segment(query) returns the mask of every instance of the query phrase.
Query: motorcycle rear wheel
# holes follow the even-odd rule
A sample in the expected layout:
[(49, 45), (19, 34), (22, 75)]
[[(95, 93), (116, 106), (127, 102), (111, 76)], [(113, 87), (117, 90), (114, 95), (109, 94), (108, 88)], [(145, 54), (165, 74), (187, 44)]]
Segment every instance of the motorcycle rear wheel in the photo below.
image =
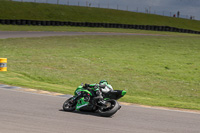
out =
[(100, 108), (98, 111), (100, 115), (101, 116), (105, 117), (109, 117), (115, 114), (120, 108), (120, 107), (119, 103), (115, 100), (109, 100), (105, 102), (110, 102), (111, 103), (111, 107), (107, 108)]
[[(63, 103), (63, 110), (66, 111), (71, 112), (75, 110), (76, 108), (76, 101), (75, 103), (72, 99), (74, 98), (72, 97), (70, 98)], [(73, 102), (72, 103), (72, 101), (73, 101)]]

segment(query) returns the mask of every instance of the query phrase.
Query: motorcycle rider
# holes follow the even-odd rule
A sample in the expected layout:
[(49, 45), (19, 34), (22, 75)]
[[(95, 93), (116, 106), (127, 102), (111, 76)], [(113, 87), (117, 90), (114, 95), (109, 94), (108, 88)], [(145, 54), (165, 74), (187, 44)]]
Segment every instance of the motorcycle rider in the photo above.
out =
[(101, 89), (103, 93), (108, 93), (109, 91), (113, 91), (113, 87), (109, 84), (108, 83), (106, 80), (101, 80), (99, 83), (99, 85), (105, 85), (105, 87)]
[[(113, 91), (113, 87), (109, 84), (108, 83), (106, 80), (102, 80), (99, 82), (100, 83), (95, 86), (97, 87), (93, 87), (96, 89), (92, 91), (96, 91), (96, 98), (94, 99), (103, 99), (102, 93), (105, 94), (111, 91)], [(90, 86), (90, 84), (85, 84), (84, 88), (86, 88)]]

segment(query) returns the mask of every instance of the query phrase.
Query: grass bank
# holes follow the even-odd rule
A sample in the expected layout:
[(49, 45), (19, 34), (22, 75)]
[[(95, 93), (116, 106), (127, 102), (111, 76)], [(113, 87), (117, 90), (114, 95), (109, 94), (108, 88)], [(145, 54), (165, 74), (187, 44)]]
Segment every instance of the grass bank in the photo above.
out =
[(33, 88), (72, 94), (76, 87), (81, 83), (96, 83), (102, 79), (106, 79), (112, 84), (115, 89), (124, 89), (129, 93), (121, 100), (128, 102), (148, 105), (172, 107), (180, 108), (195, 109), (200, 110), (200, 75), (200, 61), (199, 63), (200, 55), (200, 39), (196, 36), (178, 36), (174, 37), (170, 36), (161, 37), (149, 36), (67, 36), (63, 37), (53, 37), (31, 38), (5, 39), (0, 39), (0, 57), (8, 57), (8, 72), (0, 72), (0, 83), (23, 86)]
[(127, 24), (148, 25), (169, 26), (178, 28), (189, 29), (193, 30), (200, 31), (200, 21), (183, 19), (179, 18), (175, 18), (162, 16), (150, 14), (138, 13), (111, 9), (93, 8), (87, 7), (71, 6), (63, 5), (43, 4), (39, 3), (17, 2), (7, 1), (3, 0), (5, 1), (0, 1), (0, 19), (17, 19), (40, 20), (47, 20), (62, 21), (85, 22), (95, 22), (112, 23)]

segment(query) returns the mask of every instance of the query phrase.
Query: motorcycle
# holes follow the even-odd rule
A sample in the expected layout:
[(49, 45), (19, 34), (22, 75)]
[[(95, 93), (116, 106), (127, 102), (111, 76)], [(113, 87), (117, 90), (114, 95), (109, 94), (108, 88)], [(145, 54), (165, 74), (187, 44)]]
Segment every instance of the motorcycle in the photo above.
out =
[[(126, 93), (126, 91), (122, 90), (117, 90), (111, 91), (105, 94), (102, 94), (101, 91), (102, 93), (101, 89), (105, 87), (105, 85), (93, 84), (86, 84), (84, 85), (82, 84), (75, 90), (74, 95), (74, 96), (66, 100), (63, 105), (63, 110), (65, 111), (72, 112), (76, 110), (79, 111), (85, 111), (98, 112), (100, 116), (107, 117), (109, 117), (115, 114), (121, 107), (117, 101), (119, 99), (125, 95)], [(100, 97), (97, 93), (101, 93), (101, 95)]]

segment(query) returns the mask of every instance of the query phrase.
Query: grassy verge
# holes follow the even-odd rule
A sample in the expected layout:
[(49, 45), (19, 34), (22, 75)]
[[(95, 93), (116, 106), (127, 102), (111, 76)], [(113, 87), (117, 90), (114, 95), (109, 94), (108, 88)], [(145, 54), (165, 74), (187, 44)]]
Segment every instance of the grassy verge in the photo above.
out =
[(188, 29), (200, 31), (200, 21), (183, 19), (179, 18), (168, 17), (150, 14), (139, 13), (133, 12), (123, 11), (110, 9), (94, 8), (85, 7), (73, 6), (59, 5), (47, 4), (23, 2), (1, 1), (0, 8), (0, 19), (16, 19), (39, 20), (45, 20), (62, 21), (85, 22), (95, 22), (100, 23), (98, 22), (109, 23), (130, 24), (145, 25), (149, 25), (168, 26), (186, 29)]
[(196, 36), (178, 36), (174, 37), (170, 36), (161, 37), (149, 36), (68, 36), (63, 37), (53, 37), (31, 38), (5, 39), (0, 39), (0, 57), (8, 57), (8, 72), (0, 72), (0, 83), (23, 86), (33, 88), (72, 94), (76, 87), (81, 83), (95, 83), (102, 79), (106, 79), (112, 84), (115, 89), (125, 89), (129, 93), (121, 100), (128, 102), (149, 105), (183, 108), (200, 110), (200, 76), (199, 78), (200, 55), (199, 51), (200, 47), (200, 39)]

